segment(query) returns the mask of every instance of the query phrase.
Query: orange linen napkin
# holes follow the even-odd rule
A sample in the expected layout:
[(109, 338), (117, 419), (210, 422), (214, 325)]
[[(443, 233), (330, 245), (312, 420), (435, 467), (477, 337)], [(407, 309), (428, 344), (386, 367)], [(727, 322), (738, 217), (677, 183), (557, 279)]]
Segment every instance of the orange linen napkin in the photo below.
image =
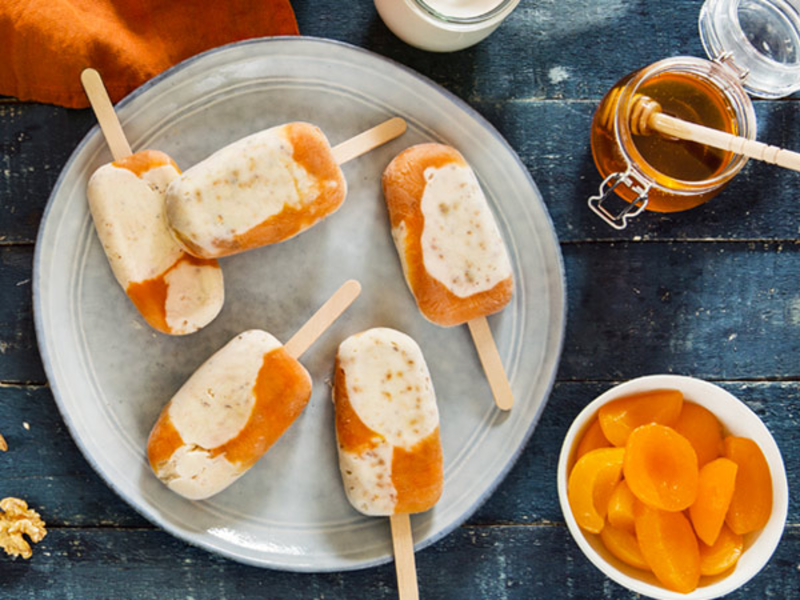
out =
[(142, 83), (185, 58), (219, 45), (254, 37), (298, 34), (297, 24), (289, 0), (1, 0), (0, 5), (0, 39), (4, 48), (0, 61), (0, 95), (76, 108), (90, 106), (80, 84), (80, 72), (88, 66), (100, 71), (113, 101), (117, 101)]

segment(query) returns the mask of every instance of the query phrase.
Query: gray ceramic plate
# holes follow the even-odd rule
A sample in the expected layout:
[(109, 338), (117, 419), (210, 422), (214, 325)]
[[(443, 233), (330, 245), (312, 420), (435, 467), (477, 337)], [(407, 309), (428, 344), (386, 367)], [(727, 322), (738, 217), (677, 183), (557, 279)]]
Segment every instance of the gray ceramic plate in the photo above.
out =
[[(39, 345), (52, 390), (70, 431), (87, 459), (110, 486), (148, 519), (188, 542), (248, 564), (297, 571), (337, 571), (372, 566), (392, 559), (388, 520), (362, 517), (349, 506), (342, 490), (337, 466), (330, 384), (335, 347), (347, 335), (374, 326), (391, 326), (414, 336), (426, 355), (438, 395), (445, 463), (445, 491), (436, 508), (412, 519), (418, 549), (436, 541), (465, 520), (495, 489), (522, 450), (544, 407), (556, 369), (564, 328), (564, 285), (559, 247), (540, 194), (513, 150), (485, 120), (463, 103), (421, 76), (374, 54), (339, 43), (309, 38), (277, 38), (233, 44), (188, 60), (140, 88), (118, 105), (119, 116), (134, 150), (150, 147), (168, 152), (184, 169), (245, 134), (292, 120), (313, 121), (336, 144), (395, 114), (407, 119), (410, 130), (399, 139), (344, 166), (350, 192), (340, 211), (292, 241), (222, 260), (228, 299), (219, 317), (203, 331), (179, 339), (155, 333), (141, 319), (114, 280), (92, 226), (84, 193), (89, 176), (111, 157), (97, 127), (91, 131), (72, 155), (53, 191), (38, 235), (34, 274), (34, 304)], [(165, 402), (209, 355), (242, 330), (262, 327), (284, 341), (348, 278), (360, 279), (364, 292), (350, 309), (302, 359), (316, 383), (310, 404), (294, 425), (246, 476), (210, 501), (189, 502), (168, 491), (150, 472), (144, 451), (147, 435)], [(429, 324), (420, 316), (402, 278), (379, 185), (382, 169), (406, 146), (435, 139), (460, 148), (480, 178), (510, 249), (517, 285), (515, 299), (501, 314), (489, 318), (518, 403), (509, 415), (495, 410), (466, 327), (446, 329)]]

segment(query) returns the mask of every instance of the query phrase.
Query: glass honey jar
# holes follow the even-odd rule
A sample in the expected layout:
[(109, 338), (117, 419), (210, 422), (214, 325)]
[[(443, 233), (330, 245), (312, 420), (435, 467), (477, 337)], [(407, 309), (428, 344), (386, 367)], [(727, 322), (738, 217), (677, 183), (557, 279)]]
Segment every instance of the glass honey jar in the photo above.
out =
[(594, 161), (603, 179), (598, 195), (589, 198), (589, 207), (615, 229), (624, 229), (629, 221), (646, 210), (657, 212), (677, 212), (695, 207), (709, 200), (722, 190), (747, 162), (745, 157), (728, 151), (651, 132), (642, 133), (642, 127), (637, 127), (637, 104), (643, 96), (657, 101), (665, 114), (749, 139), (755, 139), (757, 130), (755, 113), (749, 95), (771, 98), (781, 97), (800, 89), (800, 0), (707, 0), (700, 14), (700, 34), (710, 60), (687, 56), (665, 59), (626, 75), (603, 97), (593, 117), (591, 129), (591, 145)]

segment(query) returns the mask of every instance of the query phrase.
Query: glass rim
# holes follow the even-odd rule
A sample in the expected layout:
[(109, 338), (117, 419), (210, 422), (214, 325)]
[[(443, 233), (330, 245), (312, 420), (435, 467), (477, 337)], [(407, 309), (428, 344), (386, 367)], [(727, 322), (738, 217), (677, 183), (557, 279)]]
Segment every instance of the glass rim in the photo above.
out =
[(410, 0), (431, 17), (449, 24), (462, 25), (466, 25), (482, 23), (491, 19), (501, 14), (511, 6), (512, 8), (521, 0), (502, 0), (495, 7), (484, 13), (470, 17), (458, 17), (446, 14), (436, 10), (432, 7), (424, 0)]

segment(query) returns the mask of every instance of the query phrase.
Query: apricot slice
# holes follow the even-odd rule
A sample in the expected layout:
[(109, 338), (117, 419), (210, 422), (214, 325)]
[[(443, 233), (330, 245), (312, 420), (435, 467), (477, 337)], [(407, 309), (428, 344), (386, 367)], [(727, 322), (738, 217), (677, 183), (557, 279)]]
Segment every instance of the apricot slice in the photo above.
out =
[(608, 522), (614, 527), (621, 530), (633, 533), (635, 529), (634, 518), (634, 507), (636, 499), (630, 490), (625, 480), (621, 480), (615, 487), (609, 501), (607, 516)]
[(733, 495), (738, 467), (736, 463), (726, 458), (718, 458), (705, 465), (699, 472), (697, 497), (694, 503), (689, 508), (692, 524), (699, 539), (709, 546), (713, 546), (722, 527)]
[(722, 446), (723, 434), (722, 427), (715, 415), (700, 405), (689, 402), (684, 402), (680, 415), (674, 426), (675, 430), (688, 439), (697, 453), (698, 467), (702, 468), (707, 463), (722, 455)]
[(603, 528), (610, 496), (620, 479), (625, 451), (623, 448), (602, 448), (589, 452), (578, 461), (570, 474), (568, 482), (568, 500), (574, 516), (579, 526), (585, 530), (594, 533), (599, 533)]
[(642, 554), (637, 540), (634, 533), (619, 529), (609, 524), (600, 531), (600, 536), (607, 550), (613, 555), (621, 561), (636, 568), (650, 571), (651, 569), (645, 560)]
[(654, 423), (670, 426), (677, 422), (683, 403), (683, 394), (677, 390), (662, 389), (636, 394), (617, 399), (606, 404), (600, 408), (598, 415), (602, 430), (606, 438), (615, 446), (620, 447), (625, 445), (629, 436), (633, 430), (642, 425)]
[(641, 552), (646, 561), (659, 581), (667, 588), (682, 593), (689, 593), (697, 587), (700, 575), (700, 558), (698, 542), (689, 520), (680, 512), (670, 512), (654, 509), (639, 502), (636, 513), (636, 534)]
[(668, 511), (682, 511), (694, 502), (697, 494), (698, 472), (696, 454), (688, 440), (669, 427), (658, 424), (643, 425), (632, 432), (627, 442), (624, 463), (624, 475), (631, 492), (640, 500), (649, 506)]
[(591, 451), (599, 448), (610, 447), (611, 443), (605, 437), (600, 426), (599, 420), (595, 419), (592, 423), (586, 430), (581, 439), (577, 448), (576, 453), (575, 460), (579, 460), (582, 456)]
[(736, 463), (738, 467), (736, 478), (735, 487), (725, 521), (734, 533), (745, 534), (760, 529), (766, 525), (771, 514), (773, 501), (772, 492), (772, 480), (768, 464), (758, 445), (751, 439), (730, 436), (725, 438), (723, 444), (725, 457)]
[(715, 543), (710, 546), (701, 542), (699, 545), (700, 559), (700, 574), (709, 576), (717, 575), (733, 567), (739, 559), (743, 551), (743, 536), (735, 533), (725, 525), (723, 525)]

